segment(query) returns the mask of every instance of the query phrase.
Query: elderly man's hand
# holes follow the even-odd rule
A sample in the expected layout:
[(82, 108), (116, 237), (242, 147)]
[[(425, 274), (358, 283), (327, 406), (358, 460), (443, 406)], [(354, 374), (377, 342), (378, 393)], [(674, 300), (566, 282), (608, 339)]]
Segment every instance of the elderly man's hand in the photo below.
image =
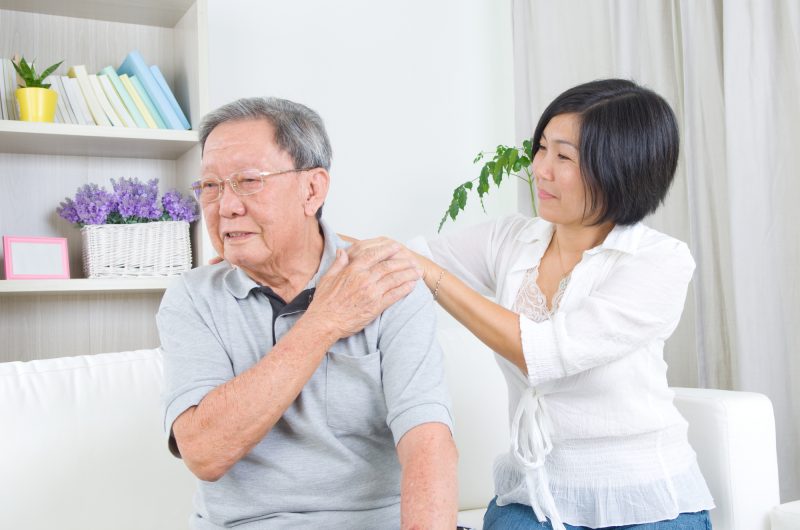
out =
[(398, 244), (368, 249), (351, 258), (345, 250), (338, 250), (335, 262), (319, 282), (316, 288), (313, 300), (306, 313), (306, 317), (318, 319), (321, 326), (332, 333), (338, 339), (347, 337), (360, 331), (386, 309), (412, 291), (421, 274), (413, 262), (396, 256), (403, 247)]

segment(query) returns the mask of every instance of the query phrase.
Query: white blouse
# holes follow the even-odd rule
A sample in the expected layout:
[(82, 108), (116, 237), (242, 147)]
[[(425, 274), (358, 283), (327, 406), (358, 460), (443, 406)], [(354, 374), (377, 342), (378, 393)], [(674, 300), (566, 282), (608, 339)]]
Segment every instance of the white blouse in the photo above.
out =
[(524, 279), (537, 267), (552, 236), (553, 225), (541, 219), (515, 215), (466, 229), (460, 233), (430, 240), (415, 239), (408, 246), (428, 256), (481, 293), (495, 298), (500, 305), (520, 312), (520, 332), (528, 376), (499, 355), (495, 355), (508, 384), (512, 444), (510, 450), (496, 459), (494, 475), (498, 506), (517, 502), (531, 506), (540, 522), (549, 517), (555, 530), (564, 530), (563, 523), (594, 528), (635, 524), (671, 519), (682, 513), (714, 508), (714, 504), (687, 439), (687, 424), (673, 405), (673, 392), (668, 388), (662, 347), (679, 322), (694, 264), (686, 244), (640, 224), (614, 227), (601, 245), (585, 252), (545, 319), (520, 308), (519, 296), (525, 296)]

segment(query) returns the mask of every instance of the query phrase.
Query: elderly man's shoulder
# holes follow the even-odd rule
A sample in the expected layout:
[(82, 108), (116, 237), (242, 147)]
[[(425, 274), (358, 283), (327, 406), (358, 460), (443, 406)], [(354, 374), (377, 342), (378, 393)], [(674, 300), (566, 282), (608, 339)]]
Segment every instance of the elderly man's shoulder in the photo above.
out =
[(386, 309), (383, 314), (383, 318), (390, 317), (395, 318), (416, 313), (422, 311), (427, 311), (433, 314), (435, 305), (432, 294), (423, 281), (419, 280), (412, 291), (407, 295)]
[(189, 285), (197, 285), (210, 284), (221, 282), (230, 271), (234, 270), (230, 264), (223, 260), (222, 262), (211, 265), (205, 265), (194, 268), (182, 274), (181, 278), (183, 282)]
[(207, 293), (216, 291), (224, 285), (226, 276), (235, 270), (226, 262), (224, 261), (213, 265), (206, 265), (194, 268), (184, 273), (174, 282), (170, 286), (165, 294), (165, 297), (173, 296), (183, 294), (188, 294), (193, 295), (199, 293)]

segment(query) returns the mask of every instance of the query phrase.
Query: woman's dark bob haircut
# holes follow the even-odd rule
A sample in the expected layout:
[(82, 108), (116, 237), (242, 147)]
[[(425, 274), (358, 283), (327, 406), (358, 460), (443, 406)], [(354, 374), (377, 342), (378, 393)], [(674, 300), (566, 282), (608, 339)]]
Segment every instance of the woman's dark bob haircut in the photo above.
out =
[(538, 123), (533, 136), (534, 155), (539, 146), (544, 129), (553, 117), (569, 113), (577, 113), (580, 122), (579, 157), (580, 168), (587, 192), (587, 203), (584, 218), (594, 225), (610, 222), (623, 225), (636, 223), (657, 209), (664, 199), (673, 179), (679, 154), (679, 136), (676, 118), (668, 103), (659, 95), (630, 81), (619, 79), (609, 79), (590, 82), (572, 88), (559, 95), (545, 110)]

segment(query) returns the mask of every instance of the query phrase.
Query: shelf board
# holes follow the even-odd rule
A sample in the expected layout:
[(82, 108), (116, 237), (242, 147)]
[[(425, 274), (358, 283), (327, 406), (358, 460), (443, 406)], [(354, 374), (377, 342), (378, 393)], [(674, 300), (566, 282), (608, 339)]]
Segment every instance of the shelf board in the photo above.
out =
[(199, 134), (195, 131), (131, 128), (51, 123), (28, 122), (9, 120), (0, 120), (0, 152), (7, 153), (107, 157), (142, 158), (175, 160), (197, 145)]
[(70, 279), (48, 280), (0, 280), (0, 294), (47, 294), (93, 292), (121, 293), (126, 292), (163, 292), (178, 276), (172, 277), (134, 278), (102, 279)]
[(29, 12), (71, 17), (146, 25), (159, 26), (173, 28), (194, 2), (194, 0), (35, 0), (0, 0), (0, 9)]

